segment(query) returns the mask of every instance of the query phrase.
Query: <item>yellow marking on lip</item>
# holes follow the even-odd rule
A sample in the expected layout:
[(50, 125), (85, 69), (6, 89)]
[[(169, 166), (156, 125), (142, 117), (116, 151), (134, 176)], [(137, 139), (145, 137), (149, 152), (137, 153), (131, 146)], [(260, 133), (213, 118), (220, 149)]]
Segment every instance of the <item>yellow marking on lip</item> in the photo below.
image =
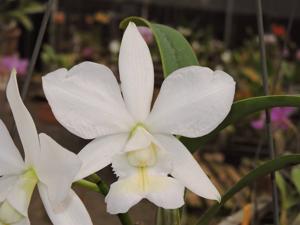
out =
[(138, 184), (140, 184), (141, 191), (146, 192), (149, 185), (147, 169), (146, 167), (139, 167), (138, 170)]

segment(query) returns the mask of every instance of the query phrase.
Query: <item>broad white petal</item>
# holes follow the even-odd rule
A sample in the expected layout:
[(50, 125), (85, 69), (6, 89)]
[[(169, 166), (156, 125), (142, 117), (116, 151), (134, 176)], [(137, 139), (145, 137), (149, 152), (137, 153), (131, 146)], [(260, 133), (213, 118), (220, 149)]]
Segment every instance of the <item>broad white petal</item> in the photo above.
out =
[(136, 177), (130, 177), (132, 178), (120, 179), (116, 182), (113, 183), (110, 187), (109, 193), (108, 194), (105, 199), (105, 201), (107, 204), (107, 212), (111, 213), (112, 214), (124, 213), (128, 211), (129, 209), (140, 201), (141, 201), (145, 194), (141, 192), (138, 183), (137, 179), (134, 178)]
[(1, 119), (0, 122), (0, 156), (1, 154), (0, 161), (0, 176), (12, 174), (17, 174), (21, 172), (23, 170), (24, 166), (24, 162), (9, 133), (6, 127), (2, 121)]
[(60, 205), (56, 206), (52, 205), (47, 192), (47, 188), (43, 185), (39, 183), (39, 192), (45, 208), (49, 217), (54, 225), (92, 225), (92, 222), (90, 217), (84, 205), (80, 199), (73, 190), (70, 190), (70, 192), (66, 200), (61, 203)]
[(0, 177), (0, 203), (5, 200), (9, 192), (17, 182), (19, 178), (19, 176), (18, 176), (12, 175), (14, 176), (6, 176)]
[(123, 133), (121, 134), (111, 135), (98, 138), (92, 141), (81, 150), (78, 155), (83, 164), (78, 174), (74, 180), (78, 180), (88, 176), (95, 172), (100, 170), (108, 165), (112, 162), (112, 157), (117, 154), (123, 150), (128, 137), (128, 133)]
[(216, 71), (214, 72), (208, 68), (197, 66), (190, 66), (175, 71), (170, 75), (166, 79), (163, 83), (160, 92), (151, 112), (146, 122), (147, 126), (154, 132), (158, 133), (175, 134), (190, 137), (198, 137), (207, 134), (216, 128), (224, 119), (229, 112), (232, 104), (235, 90), (235, 83), (231, 76), (221, 71)]
[(36, 172), (41, 182), (46, 185), (49, 193), (49, 197), (53, 204), (58, 204), (66, 198), (71, 188), (72, 183), (79, 170), (81, 166), (81, 162), (78, 156), (64, 148), (57, 143), (51, 138), (45, 134), (40, 134), (41, 152), (39, 159), (39, 161), (35, 166)]
[(149, 190), (146, 196), (147, 199), (152, 202), (156, 205), (163, 208), (168, 209), (174, 209), (183, 206), (184, 202), (184, 186), (179, 182), (173, 178), (165, 176), (149, 176), (149, 183), (150, 185)]
[(129, 110), (137, 121), (144, 121), (148, 115), (150, 111), (151, 103), (153, 94), (154, 82), (154, 72), (153, 65), (150, 52), (146, 43), (141, 35), (137, 29), (134, 23), (130, 22), (125, 31), (123, 37), (121, 44), (119, 58), (119, 68), (121, 83), (122, 91), (126, 105)]
[(47, 99), (56, 118), (63, 126), (76, 135), (88, 139), (92, 139), (96, 137), (123, 132), (128, 132), (133, 124), (133, 120), (126, 108), (119, 89), (118, 83), (111, 70), (103, 65), (90, 62), (84, 62), (75, 66), (68, 71), (65, 69), (60, 69), (50, 73), (43, 77), (43, 88)]
[(173, 164), (173, 170), (170, 174), (176, 179), (177, 179), (189, 189), (196, 194), (205, 198), (220, 201), (221, 197), (218, 191), (212, 183), (188, 150), (185, 147), (182, 143), (173, 136), (169, 135), (154, 135), (171, 155), (172, 160)]
[(6, 93), (8, 100), (10, 106), (13, 114), (17, 129), (24, 149), (25, 155), (25, 162), (30, 165), (34, 160), (36, 156), (39, 152), (39, 141), (37, 131), (33, 120), (29, 112), (25, 106), (20, 96), (16, 76), (16, 72), (13, 70), (9, 81), (7, 86)]

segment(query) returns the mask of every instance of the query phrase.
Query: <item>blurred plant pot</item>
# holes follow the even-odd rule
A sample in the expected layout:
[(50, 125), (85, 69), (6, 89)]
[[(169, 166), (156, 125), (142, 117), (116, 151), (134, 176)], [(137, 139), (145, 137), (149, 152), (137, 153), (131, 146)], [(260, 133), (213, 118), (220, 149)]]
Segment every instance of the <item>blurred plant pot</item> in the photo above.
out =
[(17, 25), (17, 23), (13, 22), (11, 22), (7, 24), (0, 23), (0, 54), (5, 55), (11, 55), (17, 52), (18, 51), (18, 47), (19, 41), (21, 34), (21, 30)]

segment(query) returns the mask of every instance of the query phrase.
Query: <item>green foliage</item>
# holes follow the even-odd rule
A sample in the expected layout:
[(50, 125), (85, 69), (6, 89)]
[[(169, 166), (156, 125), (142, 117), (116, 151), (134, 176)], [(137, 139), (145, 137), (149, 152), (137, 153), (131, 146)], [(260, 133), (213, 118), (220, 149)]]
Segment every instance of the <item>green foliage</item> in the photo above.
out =
[(191, 47), (184, 37), (179, 32), (172, 28), (167, 26), (150, 22), (142, 18), (138, 17), (129, 17), (122, 21), (120, 25), (121, 28), (125, 29), (128, 23), (131, 21), (135, 22), (138, 25), (148, 26), (152, 31), (159, 49), (161, 60), (163, 67), (164, 76), (167, 77), (171, 73), (176, 70), (180, 68), (192, 65), (199, 65), (198, 61)]
[(32, 23), (29, 17), (30, 14), (40, 13), (44, 11), (45, 8), (44, 4), (40, 3), (39, 1), (33, 0), (6, 0), (0, 7), (0, 19), (3, 24), (6, 25), (12, 22), (16, 22), (21, 24), (23, 25), (25, 29), (30, 30), (32, 29)]
[(293, 169), (292, 167), (291, 178), (292, 180), (299, 194), (300, 194), (300, 168), (298, 167), (294, 167)]
[(43, 48), (43, 50), (41, 54), (41, 57), (44, 64), (50, 66), (54, 68), (59, 68), (61, 67), (70, 68), (75, 64), (76, 58), (76, 54), (72, 53), (65, 53), (67, 54), (62, 53), (58, 53), (49, 45), (44, 45)]
[(288, 155), (279, 157), (273, 160), (271, 160), (259, 166), (255, 169), (253, 170), (245, 176), (236, 184), (225, 193), (222, 197), (222, 198), (221, 202), (216, 204), (209, 209), (205, 212), (197, 223), (197, 225), (204, 225), (209, 224), (209, 223), (216, 215), (223, 205), (237, 193), (245, 187), (247, 186), (260, 177), (270, 174), (272, 172), (274, 172), (291, 165), (299, 164), (300, 162), (300, 154), (294, 154), (292, 155)]

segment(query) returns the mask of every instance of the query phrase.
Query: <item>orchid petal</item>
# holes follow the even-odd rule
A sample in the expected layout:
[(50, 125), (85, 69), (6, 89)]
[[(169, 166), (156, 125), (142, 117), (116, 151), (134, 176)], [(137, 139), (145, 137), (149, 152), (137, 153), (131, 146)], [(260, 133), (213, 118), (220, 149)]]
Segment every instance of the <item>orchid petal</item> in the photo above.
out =
[(164, 80), (159, 94), (151, 112), (145, 123), (153, 132), (175, 134), (190, 137), (198, 137), (209, 133), (217, 127), (230, 111), (233, 100), (235, 88), (235, 83), (229, 75), (221, 71), (216, 71), (214, 72), (208, 68), (197, 66), (190, 66), (175, 71)]
[(132, 114), (137, 121), (144, 121), (148, 115), (150, 111), (151, 103), (153, 94), (154, 82), (154, 72), (153, 65), (150, 52), (148, 47), (145, 41), (139, 32), (137, 28), (134, 23), (130, 22), (125, 31), (123, 37), (121, 44), (119, 58), (119, 67), (122, 91), (126, 105), (128, 109)]
[(149, 183), (154, 187), (150, 187), (148, 192), (146, 196), (147, 199), (152, 202), (156, 205), (163, 208), (168, 209), (173, 209), (178, 208), (184, 205), (184, 186), (176, 180), (173, 178), (165, 176), (149, 176)]
[(44, 184), (39, 184), (38, 189), (45, 208), (53, 224), (62, 225), (92, 225), (92, 222), (90, 217), (84, 205), (80, 199), (76, 194), (74, 191), (70, 190), (70, 192), (66, 200), (61, 203), (57, 206), (53, 206), (50, 201), (46, 186), (42, 185)]
[(16, 183), (18, 182), (19, 176), (2, 176), (4, 177), (0, 177), (0, 202), (3, 202), (6, 198), (9, 192)]
[(68, 71), (65, 69), (60, 69), (48, 74), (43, 77), (43, 88), (47, 99), (56, 118), (63, 126), (76, 135), (83, 138), (90, 139), (101, 136), (129, 131), (133, 124), (133, 120), (126, 108), (119, 89), (118, 83), (111, 70), (103, 65), (90, 62), (84, 62), (75, 66)]
[(10, 188), (9, 192), (6, 197), (7, 202), (19, 213), (26, 217), (28, 217), (28, 208), (31, 198), (34, 189), (36, 184), (37, 180), (30, 171), (28, 175), (30, 176), (23, 175), (19, 176), (15, 184), (12, 188)]
[(169, 135), (154, 135), (171, 155), (172, 160), (173, 164), (173, 170), (170, 174), (176, 179), (177, 179), (189, 189), (196, 194), (205, 198), (220, 201), (221, 197), (218, 191), (212, 183), (196, 161), (191, 154), (182, 143), (173, 136)]
[[(163, 207), (168, 209), (172, 209), (181, 207), (184, 203), (184, 186), (174, 179), (166, 176), (161, 176), (153, 174), (148, 174), (144, 177), (140, 177), (140, 173), (136, 171), (137, 173), (127, 178), (120, 179), (116, 182), (112, 184), (109, 192), (105, 199), (107, 206), (107, 211), (112, 214), (122, 213), (126, 212), (133, 206), (138, 203), (141, 199), (146, 198), (158, 206)], [(143, 183), (140, 179), (146, 179)], [(145, 171), (146, 174), (148, 171)]]
[(33, 163), (39, 153), (39, 141), (37, 131), (33, 120), (29, 112), (25, 106), (20, 96), (17, 82), (15, 69), (13, 70), (9, 81), (7, 87), (6, 92), (7, 96), (14, 118), (22, 144), (24, 149), (25, 155), (25, 161), (27, 165)]
[(15, 225), (30, 225), (30, 223), (29, 219), (25, 217), (24, 219), (14, 224)]
[(137, 185), (138, 180), (134, 176), (129, 178), (124, 179), (120, 179), (116, 182), (113, 183), (110, 187), (109, 193), (108, 194), (105, 199), (105, 201), (107, 204), (107, 212), (111, 213), (112, 214), (124, 213), (128, 211), (129, 209), (140, 201), (141, 201), (144, 196), (144, 195), (140, 190), (138, 184)]
[(22, 158), (11, 137), (6, 127), (2, 121), (0, 119), (0, 144), (1, 142), (0, 151), (1, 156), (0, 159), (0, 176), (12, 174), (18, 174), (22, 171), (24, 167), (24, 163)]
[(36, 172), (41, 182), (46, 185), (48, 190), (50, 199), (54, 205), (58, 204), (64, 200), (67, 196), (71, 187), (73, 181), (79, 170), (81, 166), (81, 162), (78, 156), (64, 148), (57, 143), (51, 138), (45, 134), (41, 133), (39, 136), (41, 145), (41, 153), (39, 158), (39, 162), (35, 166)]
[(88, 176), (95, 172), (100, 170), (108, 165), (112, 162), (112, 157), (116, 154), (122, 151), (124, 147), (128, 137), (128, 133), (119, 134), (106, 136), (99, 138), (97, 138), (84, 147), (79, 153), (78, 156), (81, 160), (83, 164), (75, 180), (78, 180)]

